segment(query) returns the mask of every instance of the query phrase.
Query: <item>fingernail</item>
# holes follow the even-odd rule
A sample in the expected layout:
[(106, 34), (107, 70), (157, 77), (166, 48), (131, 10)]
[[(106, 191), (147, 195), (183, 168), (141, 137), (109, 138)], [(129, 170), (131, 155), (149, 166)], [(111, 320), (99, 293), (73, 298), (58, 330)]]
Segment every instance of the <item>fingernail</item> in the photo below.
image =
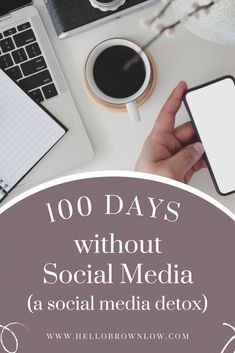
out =
[(185, 81), (180, 81), (177, 86), (177, 88), (183, 90), (184, 92), (187, 88), (188, 87)]
[(204, 148), (202, 144), (203, 143), (197, 142), (193, 145), (194, 150), (200, 155), (203, 155), (204, 151)]
[(180, 82), (179, 80), (178, 86), (182, 85), (186, 85), (186, 82), (182, 80)]

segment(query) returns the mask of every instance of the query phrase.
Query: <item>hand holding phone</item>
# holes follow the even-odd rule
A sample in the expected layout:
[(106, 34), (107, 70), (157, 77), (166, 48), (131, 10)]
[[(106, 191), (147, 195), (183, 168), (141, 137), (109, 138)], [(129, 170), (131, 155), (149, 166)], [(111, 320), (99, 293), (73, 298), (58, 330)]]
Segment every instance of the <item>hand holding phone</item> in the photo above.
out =
[(187, 90), (184, 95), (183, 99), (193, 125), (197, 133), (199, 138), (204, 145), (207, 163), (216, 188), (220, 194), (225, 195), (235, 192), (235, 168), (234, 164), (235, 158), (235, 82), (233, 76), (226, 76), (221, 78)]

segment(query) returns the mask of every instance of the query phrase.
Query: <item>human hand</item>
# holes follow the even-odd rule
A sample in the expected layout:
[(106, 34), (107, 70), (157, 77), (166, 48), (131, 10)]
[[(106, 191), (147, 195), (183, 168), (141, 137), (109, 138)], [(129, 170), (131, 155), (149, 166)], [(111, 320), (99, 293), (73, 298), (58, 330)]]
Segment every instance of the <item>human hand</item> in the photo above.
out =
[(188, 86), (182, 80), (173, 91), (163, 107), (156, 121), (152, 131), (146, 140), (139, 158), (136, 165), (136, 170), (138, 171), (151, 173), (163, 176), (183, 182), (188, 183), (195, 172), (206, 166), (203, 156), (204, 152), (203, 145), (199, 142), (195, 142), (195, 133), (191, 123), (189, 122), (175, 128), (175, 117), (181, 105), (183, 95)]

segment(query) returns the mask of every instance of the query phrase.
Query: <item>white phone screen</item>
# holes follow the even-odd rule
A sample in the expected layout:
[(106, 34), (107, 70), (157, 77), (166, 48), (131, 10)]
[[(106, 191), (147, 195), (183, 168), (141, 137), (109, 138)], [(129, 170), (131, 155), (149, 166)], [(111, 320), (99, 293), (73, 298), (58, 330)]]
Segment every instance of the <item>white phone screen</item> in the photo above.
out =
[(212, 174), (218, 190), (222, 194), (227, 194), (235, 191), (235, 105), (235, 88), (234, 79), (227, 77), (204, 86), (188, 91), (185, 96), (186, 106), (190, 114), (196, 128), (199, 136), (204, 146), (208, 161), (210, 166), (210, 170)]

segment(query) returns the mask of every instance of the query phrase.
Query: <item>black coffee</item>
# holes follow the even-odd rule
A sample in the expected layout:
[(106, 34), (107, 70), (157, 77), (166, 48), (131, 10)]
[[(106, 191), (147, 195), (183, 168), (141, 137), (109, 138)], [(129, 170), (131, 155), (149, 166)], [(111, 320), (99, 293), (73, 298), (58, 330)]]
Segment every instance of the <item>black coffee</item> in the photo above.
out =
[(119, 45), (117, 46), (113, 46), (103, 51), (97, 58), (94, 67), (93, 71), (94, 79), (97, 85), (102, 92), (111, 97), (116, 98), (125, 98), (131, 96), (137, 92), (142, 86), (144, 82), (146, 76), (146, 72), (144, 63), (141, 57), (127, 69), (125, 69), (125, 65), (129, 60), (133, 59), (133, 56), (138, 55), (134, 50), (128, 47)]

